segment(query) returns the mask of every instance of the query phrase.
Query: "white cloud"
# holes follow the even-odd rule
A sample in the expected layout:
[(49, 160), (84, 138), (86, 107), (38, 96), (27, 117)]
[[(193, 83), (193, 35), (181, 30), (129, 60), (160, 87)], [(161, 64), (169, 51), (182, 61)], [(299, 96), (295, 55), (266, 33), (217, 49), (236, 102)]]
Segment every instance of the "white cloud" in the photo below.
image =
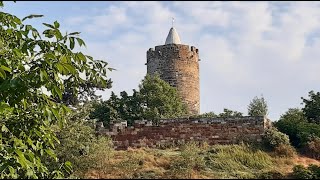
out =
[(86, 22), (87, 20), (88, 22), (88, 17), (84, 16), (77, 16), (75, 17), (70, 17), (65, 20), (65, 22), (69, 25), (75, 25)]
[(118, 72), (112, 72), (111, 76), (114, 81), (114, 91), (118, 92), (124, 90), (129, 91), (133, 88), (137, 88), (140, 81), (146, 73), (146, 52), (149, 48), (163, 44), (171, 25), (171, 17), (176, 17), (175, 25), (183, 43), (197, 46), (200, 52), (201, 106), (201, 112), (215, 111), (220, 112), (226, 107), (246, 113), (247, 106), (253, 97), (263, 94), (269, 103), (270, 117), (276, 119), (289, 108), (300, 106), (301, 96), (307, 97), (307, 91), (319, 89), (316, 82), (320, 81), (318, 73), (320, 66), (320, 43), (319, 38), (314, 38), (312, 44), (307, 45), (308, 36), (320, 30), (320, 10), (319, 3), (308, 2), (166, 2), (120, 2), (103, 8), (84, 22), (79, 16), (69, 19), (70, 22), (79, 23), (84, 27), (82, 32), (98, 39), (88, 41), (88, 52), (95, 57), (107, 59), (111, 66), (117, 68)]

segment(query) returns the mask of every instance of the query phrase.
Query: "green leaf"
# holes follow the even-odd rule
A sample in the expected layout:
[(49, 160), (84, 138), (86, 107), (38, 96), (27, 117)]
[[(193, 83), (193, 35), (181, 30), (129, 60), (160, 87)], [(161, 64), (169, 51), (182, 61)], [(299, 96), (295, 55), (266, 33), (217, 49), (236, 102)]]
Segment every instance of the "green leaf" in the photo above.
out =
[(59, 87), (55, 86), (54, 85), (54, 89), (55, 91), (58, 95), (61, 100), (62, 98), (62, 93)]
[(13, 30), (12, 29), (8, 29), (6, 30), (8, 34), (12, 34)]
[(57, 58), (56, 57), (55, 55), (51, 53), (47, 53), (46, 55), (45, 53), (45, 57), (46, 57), (53, 60)]
[(11, 166), (8, 167), (11, 175), (15, 174), (16, 172), (16, 170)]
[(61, 32), (58, 30), (55, 31), (55, 35), (57, 39), (57, 40), (61, 40), (63, 38)]
[(79, 46), (83, 46), (82, 45), (86, 46), (86, 45), (82, 39), (80, 38), (76, 38), (77, 42), (78, 42)]
[(27, 100), (25, 99), (22, 100), (23, 104), (25, 110), (27, 107)]
[(11, 72), (11, 69), (10, 68), (3, 65), (0, 66), (3, 70), (10, 72)]
[(60, 26), (60, 25), (56, 20), (54, 23), (55, 28), (59, 28)]
[(48, 77), (47, 72), (42, 69), (40, 71), (40, 77), (41, 81), (44, 81), (48, 79)]
[(4, 78), (6, 78), (6, 74), (4, 70), (1, 68), (0, 69), (0, 78), (6, 79)]
[(79, 32), (74, 32), (72, 33), (68, 34), (70, 35), (79, 35), (81, 33)]
[(17, 23), (17, 24), (21, 24), (21, 20), (15, 16), (14, 15), (13, 21)]
[(44, 25), (53, 29), (54, 29), (56, 28), (52, 25), (47, 23), (41, 23)]
[(29, 31), (34, 28), (30, 25), (26, 25), (25, 28), (26, 31)]
[(32, 34), (35, 39), (39, 36), (40, 36), (37, 30), (33, 28), (32, 30)]
[(71, 50), (74, 49), (75, 44), (74, 39), (74, 37), (69, 37), (70, 44), (70, 48)]
[(66, 70), (62, 64), (60, 63), (56, 63), (56, 66), (59, 72), (64, 75), (68, 73), (67, 71), (66, 73)]
[(70, 173), (72, 170), (72, 163), (70, 161), (66, 161), (64, 164), (64, 169), (68, 172)]
[(59, 120), (61, 119), (61, 118), (58, 111), (56, 109), (52, 108), (51, 110), (58, 121)]
[(70, 108), (64, 105), (62, 105), (62, 109), (63, 108), (65, 112), (71, 113), (72, 111)]
[(38, 18), (39, 17), (43, 17), (43, 15), (38, 15), (32, 14), (30, 15), (25, 17), (21, 20), (23, 21), (27, 19)]
[(86, 62), (87, 60), (85, 56), (80, 52), (81, 53), (77, 53), (77, 56), (81, 61)]
[(25, 69), (23, 65), (21, 64), (19, 64), (18, 69), (21, 71), (25, 71)]
[(109, 71), (117, 70), (113, 68), (108, 68)]
[(28, 137), (27, 139), (27, 143), (35, 150), (36, 150), (36, 146), (34, 145), (32, 140)]
[(64, 64), (64, 66), (70, 73), (75, 74), (76, 73), (76, 69), (71, 65), (69, 64)]
[(63, 54), (60, 58), (61, 63), (68, 63), (68, 60), (66, 56), (64, 55)]
[(48, 155), (56, 160), (57, 160), (57, 158), (54, 152), (50, 149), (46, 149), (45, 151)]
[(22, 152), (18, 149), (15, 149), (15, 151), (18, 156), (18, 160), (22, 167), (26, 169), (29, 167), (27, 163), (27, 161), (25, 157)]
[(4, 125), (2, 125), (1, 131), (4, 132), (9, 132), (9, 129)]

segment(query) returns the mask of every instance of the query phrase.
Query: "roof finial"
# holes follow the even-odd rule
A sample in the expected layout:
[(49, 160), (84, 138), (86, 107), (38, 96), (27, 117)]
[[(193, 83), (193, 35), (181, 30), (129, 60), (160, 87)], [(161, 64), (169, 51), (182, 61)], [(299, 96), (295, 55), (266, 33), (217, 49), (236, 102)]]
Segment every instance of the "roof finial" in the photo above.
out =
[(172, 26), (173, 28), (174, 21), (174, 17), (172, 17)]

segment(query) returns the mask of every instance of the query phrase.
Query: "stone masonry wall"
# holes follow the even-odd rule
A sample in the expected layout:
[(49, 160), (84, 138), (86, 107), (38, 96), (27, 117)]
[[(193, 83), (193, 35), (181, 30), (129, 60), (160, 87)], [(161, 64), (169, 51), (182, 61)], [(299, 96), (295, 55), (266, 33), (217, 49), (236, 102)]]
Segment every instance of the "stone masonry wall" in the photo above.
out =
[(113, 140), (116, 149), (121, 150), (126, 149), (129, 147), (150, 147), (155, 148), (169, 144), (182, 143), (192, 141), (206, 142), (211, 145), (216, 144), (230, 144), (237, 143), (243, 140), (260, 142), (265, 129), (270, 127), (270, 121), (265, 117), (260, 116), (254, 117), (246, 116), (248, 117), (234, 118), (208, 118), (186, 119), (174, 119), (160, 120), (159, 125), (153, 125), (151, 121), (143, 120), (135, 121), (134, 126), (128, 128), (126, 122), (114, 124), (108, 129), (101, 128), (96, 129), (98, 133), (110, 136)]
[(147, 73), (151, 75), (158, 73), (161, 79), (167, 82), (172, 86), (177, 88), (178, 92), (182, 98), (183, 101), (187, 104), (189, 112), (192, 114), (199, 114), (200, 110), (200, 100), (199, 77), (199, 53), (197, 48), (191, 46), (190, 49), (188, 45), (176, 44), (170, 44), (166, 45), (156, 46), (155, 49), (151, 48), (147, 51)]

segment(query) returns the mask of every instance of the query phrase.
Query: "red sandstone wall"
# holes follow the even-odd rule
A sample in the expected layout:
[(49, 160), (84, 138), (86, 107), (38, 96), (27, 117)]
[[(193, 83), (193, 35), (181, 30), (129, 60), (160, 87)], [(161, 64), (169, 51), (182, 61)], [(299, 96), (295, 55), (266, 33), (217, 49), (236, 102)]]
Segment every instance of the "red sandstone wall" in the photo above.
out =
[(129, 147), (151, 147), (155, 148), (164, 145), (190, 141), (198, 141), (203, 142), (205, 141), (211, 145), (214, 144), (227, 144), (236, 143), (242, 140), (257, 141), (261, 141), (261, 137), (267, 125), (267, 119), (263, 117), (243, 117), (241, 118), (231, 118), (227, 119), (219, 118), (205, 118), (191, 120), (185, 119), (162, 120), (158, 126), (152, 125), (151, 121), (136, 121), (133, 127), (120, 127), (122, 126), (114, 127), (109, 130), (100, 130), (99, 132), (102, 134), (110, 135), (113, 140), (116, 149), (125, 149)]

